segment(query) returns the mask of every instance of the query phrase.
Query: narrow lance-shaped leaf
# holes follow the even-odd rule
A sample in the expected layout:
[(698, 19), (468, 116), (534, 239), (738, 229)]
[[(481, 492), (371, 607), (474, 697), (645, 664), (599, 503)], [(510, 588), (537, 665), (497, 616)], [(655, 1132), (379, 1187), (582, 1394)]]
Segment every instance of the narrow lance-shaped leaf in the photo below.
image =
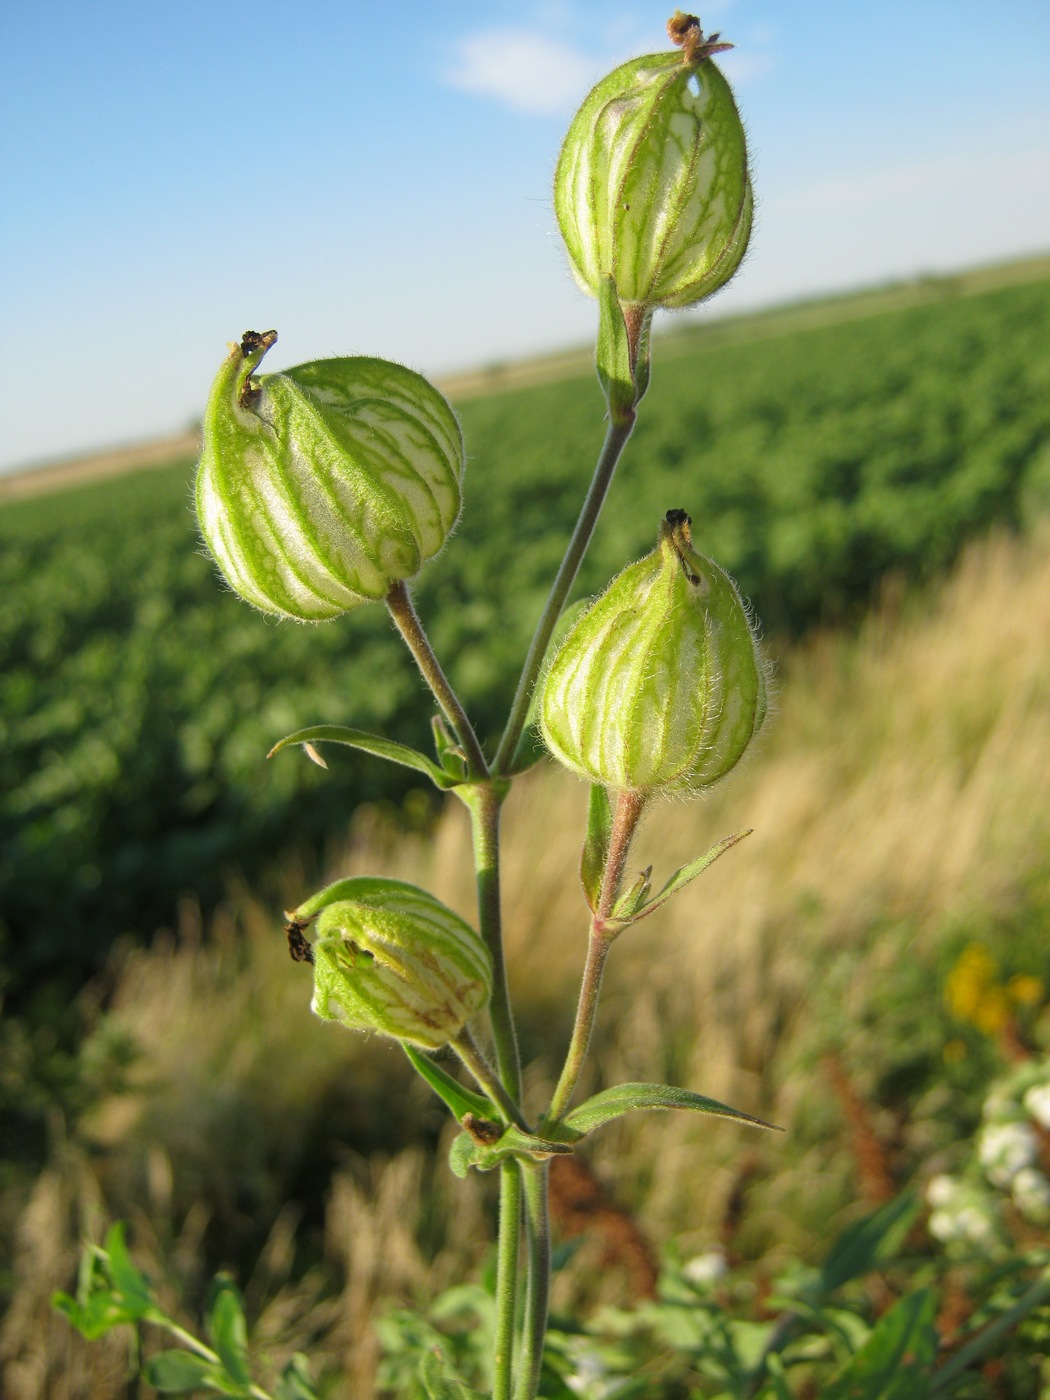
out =
[(746, 829), (730, 836), (717, 843), (696, 860), (682, 867), (674, 873), (653, 899), (644, 904), (634, 917), (635, 921), (646, 917), (657, 910), (674, 895), (695, 879), (726, 851), (751, 834), (753, 829)]
[(318, 1400), (318, 1394), (311, 1380), (306, 1355), (297, 1352), (286, 1365), (277, 1383), (273, 1400)]
[(939, 1345), (939, 1337), (935, 1326), (936, 1298), (931, 1289), (921, 1289), (904, 1297), (880, 1319), (868, 1338), (850, 1361), (822, 1390), (822, 1400), (852, 1400), (855, 1396), (876, 1397), (880, 1400), (913, 1400), (930, 1395), (930, 1375)]
[(421, 1051), (402, 1041), (402, 1047), (413, 1066), (420, 1075), (443, 1101), (458, 1121), (462, 1122), (465, 1115), (470, 1114), (480, 1118), (489, 1118), (495, 1110), (486, 1098), (463, 1086), (436, 1062)]
[(909, 1229), (919, 1209), (919, 1203), (913, 1195), (904, 1193), (848, 1226), (836, 1239), (823, 1265), (817, 1284), (819, 1296), (829, 1295), (852, 1279), (867, 1273), (877, 1265), (880, 1259), (890, 1257)]
[(133, 1264), (125, 1242), (123, 1222), (116, 1222), (107, 1233), (104, 1250), (107, 1261), (108, 1272), (116, 1291), (120, 1293), (127, 1307), (141, 1316), (145, 1316), (154, 1306), (153, 1295), (147, 1279)]
[(581, 855), (580, 876), (589, 908), (593, 912), (597, 909), (609, 846), (612, 824), (612, 811), (607, 790), (602, 784), (592, 784), (590, 788), (586, 833)]
[(633, 410), (638, 396), (632, 370), (629, 339), (624, 314), (613, 278), (608, 276), (601, 279), (598, 290), (599, 308), (599, 328), (596, 347), (596, 365), (598, 377), (609, 407), (610, 415), (615, 422)]
[(285, 748), (298, 744), (307, 748), (318, 743), (332, 742), (352, 747), (425, 774), (437, 787), (444, 790), (455, 786), (457, 781), (429, 758), (408, 746), (356, 728), (332, 725), (318, 725), (297, 731), (280, 740), (269, 752), (268, 757), (272, 757)]
[(223, 1366), (231, 1378), (242, 1385), (250, 1385), (251, 1379), (248, 1364), (247, 1329), (243, 1306), (239, 1293), (231, 1280), (220, 1276), (215, 1282), (215, 1290), (208, 1312), (209, 1331)]
[(167, 1394), (182, 1394), (199, 1391), (206, 1388), (214, 1392), (229, 1394), (239, 1393), (228, 1382), (224, 1384), (224, 1373), (219, 1367), (201, 1357), (184, 1350), (163, 1351), (149, 1360), (144, 1371), (146, 1382), (159, 1392)]
[(621, 924), (625, 927), (634, 922), (644, 908), (651, 889), (652, 866), (648, 866), (637, 875), (616, 901), (613, 908), (611, 923)]
[(431, 724), (438, 761), (443, 772), (453, 779), (456, 783), (465, 782), (469, 776), (469, 767), (466, 753), (451, 732), (443, 716), (433, 715)]
[(730, 1119), (767, 1129), (781, 1131), (775, 1125), (731, 1107), (721, 1102), (675, 1086), (645, 1083), (624, 1083), (598, 1093), (573, 1110), (558, 1125), (542, 1124), (544, 1131), (568, 1141), (575, 1141), (611, 1121), (635, 1110), (660, 1110), (683, 1109)]

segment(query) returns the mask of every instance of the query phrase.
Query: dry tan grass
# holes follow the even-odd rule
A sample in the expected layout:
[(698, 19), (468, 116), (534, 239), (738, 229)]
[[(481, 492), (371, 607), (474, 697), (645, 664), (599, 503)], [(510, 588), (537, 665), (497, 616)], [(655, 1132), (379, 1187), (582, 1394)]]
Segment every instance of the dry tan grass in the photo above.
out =
[[(829, 997), (825, 981), (835, 960), (850, 954), (850, 978), (835, 991), (843, 1017), (902, 946), (877, 934), (898, 920), (921, 951), (955, 918), (1008, 911), (1025, 879), (1050, 857), (1050, 530), (1023, 542), (996, 538), (971, 549), (952, 580), (921, 606), (886, 605), (857, 639), (820, 638), (782, 667), (780, 712), (758, 754), (705, 801), (654, 806), (637, 843), (637, 864), (655, 863), (657, 880), (728, 832), (750, 825), (755, 832), (663, 912), (624, 936), (614, 953), (589, 1082), (669, 1078), (792, 1126), (807, 1095), (827, 1090), (798, 1073), (797, 1052)], [(302, 969), (290, 964), (272, 914), (240, 893), (203, 941), (187, 908), (180, 939), (124, 955), (105, 1029), (128, 1032), (141, 1047), (139, 1093), (104, 1104), (39, 1182), (21, 1223), (20, 1292), (0, 1340), (4, 1394), (15, 1400), (120, 1396), (120, 1348), (82, 1348), (46, 1307), (51, 1288), (69, 1285), (79, 1234), (99, 1235), (104, 1215), (127, 1215), (137, 1250), (174, 1305), (197, 1285), (208, 1198), (236, 1215), (240, 1162), (252, 1176), (255, 1207), (274, 1223), (247, 1294), (266, 1348), (278, 1359), (296, 1345), (347, 1372), (346, 1394), (367, 1394), (376, 1356), (367, 1323), (381, 1299), (427, 1295), (475, 1265), (488, 1227), (488, 1182), (457, 1183), (418, 1148), (344, 1163), (326, 1199), (326, 1260), (294, 1275), (295, 1222), (265, 1178), (282, 1173), (271, 1146), (318, 1131), (318, 1110), (348, 1078), (369, 1113), (390, 1093), (398, 1114), (426, 1113), (427, 1101), (395, 1048), (353, 1037), (310, 1018)], [(587, 925), (576, 872), (586, 793), (581, 784), (546, 766), (523, 780), (507, 805), (504, 880), (512, 990), (526, 1012), (530, 1091), (536, 1101), (555, 1071), (571, 1015)], [(688, 1115), (636, 1115), (593, 1139), (590, 1161), (632, 1207), (652, 1238), (700, 1248), (716, 1235), (749, 1152), (773, 1166), (791, 1144)], [(469, 916), (473, 901), (466, 814), (451, 801), (431, 839), (395, 841), (366, 813), (335, 867), (414, 879)], [(821, 1149), (794, 1154), (792, 1180), (767, 1191), (768, 1233), (795, 1247), (788, 1213), (802, 1189), (819, 1195), (835, 1165)], [(419, 1243), (425, 1200), (429, 1231), (444, 1212), (449, 1222), (425, 1251)]]

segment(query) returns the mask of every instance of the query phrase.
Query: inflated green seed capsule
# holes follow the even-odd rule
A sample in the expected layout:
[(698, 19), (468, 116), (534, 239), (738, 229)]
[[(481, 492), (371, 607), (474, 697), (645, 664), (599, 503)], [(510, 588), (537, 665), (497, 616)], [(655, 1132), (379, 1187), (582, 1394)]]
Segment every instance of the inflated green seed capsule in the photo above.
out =
[(677, 13), (667, 25), (672, 38), (683, 50), (646, 56), (624, 64), (601, 81), (588, 95), (571, 125), (559, 156), (554, 187), (555, 209), (576, 278), (584, 289), (597, 296), (602, 279), (611, 276), (622, 305), (677, 308), (697, 304), (727, 282), (742, 260), (751, 231), (753, 204), (744, 131), (731, 89), (710, 55), (732, 46), (704, 38), (696, 17)]
[[(431, 1050), (447, 1044), (490, 999), (492, 978), (491, 957), (480, 935), (432, 895), (410, 884), (388, 879), (361, 877), (336, 882), (300, 906), (291, 916), (299, 951), (292, 956), (313, 963), (314, 976), (313, 1010), (322, 1018), (340, 1022), (351, 1029), (375, 1031)], [(302, 930), (314, 923), (314, 941), (304, 948)]]
[(619, 574), (570, 631), (543, 679), (540, 712), (542, 735), (555, 757), (582, 776), (615, 789), (645, 793), (699, 789), (717, 781), (736, 764), (764, 721), (767, 702), (767, 674), (746, 609), (733, 581), (717, 564), (693, 551), (687, 514), (671, 510), (662, 526), (657, 549)]
[(460, 512), (464, 446), (456, 416), (442, 395), (420, 375), (396, 363), (361, 357), (319, 360), (255, 380), (252, 375), (277, 334), (248, 332), (221, 367), (211, 393), (203, 424), (204, 444), (196, 485), (197, 514), (202, 533), (228, 584), (242, 597), (266, 613), (310, 622), (335, 617), (367, 601), (382, 599), (393, 583), (412, 577), (426, 560), (440, 552)]

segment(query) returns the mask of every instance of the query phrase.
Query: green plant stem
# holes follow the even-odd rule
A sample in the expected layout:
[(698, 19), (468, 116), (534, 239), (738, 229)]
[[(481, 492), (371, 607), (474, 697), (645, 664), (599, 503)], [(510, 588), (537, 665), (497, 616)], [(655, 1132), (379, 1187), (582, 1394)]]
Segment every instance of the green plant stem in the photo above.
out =
[(548, 1201), (548, 1163), (521, 1162), (520, 1166), (524, 1187), (525, 1211), (528, 1227), (528, 1278), (515, 1400), (533, 1400), (537, 1393), (541, 1369), (549, 1306), (551, 1261)]
[(572, 1036), (561, 1074), (546, 1116), (550, 1121), (557, 1121), (565, 1112), (575, 1090), (587, 1052), (596, 1016), (605, 964), (611, 941), (603, 934), (595, 932), (592, 925)]
[(612, 911), (618, 894), (631, 843), (645, 804), (645, 795), (624, 790), (618, 796), (599, 897), (592, 920), (586, 961), (572, 1035), (563, 1068), (546, 1117), (555, 1122), (564, 1114), (575, 1090), (587, 1053), (596, 1017), (605, 965), (612, 940), (604, 926)]
[(633, 412), (620, 414), (619, 422), (611, 419), (586, 498), (530, 645), (506, 726), (493, 765), (496, 774), (506, 774), (511, 767), (526, 719), (531, 696), (552, 634), (589, 544), (620, 457), (634, 426), (635, 416)]
[(221, 1360), (218, 1354), (184, 1328), (165, 1317), (164, 1321), (158, 1323), (188, 1350), (213, 1365), (221, 1365)]
[(525, 1131), (529, 1131), (519, 1107), (509, 1094), (479, 1048), (468, 1030), (464, 1027), (462, 1031), (449, 1042), (478, 1084), (503, 1114), (505, 1119)]
[[(215, 1366), (222, 1366), (222, 1360), (218, 1353), (213, 1350), (185, 1329), (163, 1314), (162, 1317), (145, 1319), (163, 1328), (189, 1351)], [(254, 1400), (272, 1400), (270, 1393), (254, 1383), (250, 1383), (247, 1390)]]
[(501, 1164), (496, 1281), (496, 1316), (493, 1367), (493, 1400), (512, 1400), (513, 1361), (522, 1201), (522, 1186), (519, 1166), (514, 1160), (508, 1160)]
[(646, 795), (638, 791), (624, 790), (618, 793), (599, 898), (594, 915), (594, 926), (600, 930), (611, 914), (618, 894), (631, 844), (646, 803)]
[(931, 1379), (929, 1394), (931, 1398), (944, 1393), (972, 1363), (982, 1358), (996, 1341), (1050, 1297), (1050, 1269), (1045, 1269), (1013, 1307), (1002, 1313), (935, 1371)]
[(445, 717), (455, 732), (465, 752), (471, 776), (478, 779), (488, 778), (488, 766), (473, 727), (459, 699), (441, 668), (413, 604), (406, 583), (399, 580), (391, 586), (384, 600), (398, 630), (405, 641)]
[(519, 1051), (508, 987), (502, 933), (500, 875), (500, 815), (502, 795), (494, 783), (480, 783), (459, 790), (470, 811), (480, 931), (491, 956), (493, 969), (493, 988), (490, 1010), (497, 1065), (501, 1081), (514, 1101), (519, 1104), (523, 1095)]
[[(522, 1079), (516, 1030), (509, 997), (502, 934), (500, 875), (500, 814), (503, 793), (497, 784), (486, 782), (459, 789), (470, 812), (477, 891), (479, 927), (491, 956), (493, 969), (493, 995), (489, 1006), (500, 1084), (516, 1104), (522, 1099)], [(513, 1341), (515, 1327), (522, 1202), (521, 1172), (517, 1164), (509, 1161), (501, 1166), (496, 1282), (496, 1325), (493, 1400), (510, 1400), (512, 1379)]]

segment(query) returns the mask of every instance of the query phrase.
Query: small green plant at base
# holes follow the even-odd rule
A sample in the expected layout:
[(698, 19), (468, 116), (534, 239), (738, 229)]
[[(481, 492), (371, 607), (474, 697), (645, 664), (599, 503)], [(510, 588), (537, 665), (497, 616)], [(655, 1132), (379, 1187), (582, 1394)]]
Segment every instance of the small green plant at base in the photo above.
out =
[[(339, 880), (290, 911), (286, 930), (292, 959), (313, 969), (313, 1009), (323, 1018), (393, 1037), (460, 1126), (449, 1155), (452, 1172), (499, 1171), (501, 1210), (492, 1290), (447, 1293), (427, 1318), (392, 1318), (385, 1326), (395, 1387), (435, 1399), (490, 1393), (499, 1400), (578, 1394), (637, 1395), (633, 1323), (621, 1327), (625, 1361), (618, 1364), (578, 1334), (548, 1326), (552, 1262), (547, 1164), (611, 1121), (634, 1111), (685, 1110), (769, 1129), (770, 1123), (697, 1092), (666, 1083), (619, 1083), (574, 1104), (598, 1009), (604, 972), (614, 941), (659, 909), (748, 833), (735, 832), (654, 885), (652, 865), (633, 873), (631, 855), (648, 805), (664, 796), (695, 794), (720, 781), (742, 758), (766, 719), (768, 677), (747, 609), (732, 579), (694, 547), (687, 511), (675, 504), (655, 526), (656, 549), (625, 568), (578, 618), (564, 609), (650, 382), (650, 329), (656, 309), (693, 306), (719, 289), (740, 266), (751, 230), (753, 199), (744, 132), (732, 93), (712, 58), (727, 46), (679, 11), (667, 25), (675, 49), (622, 65), (594, 88), (571, 126), (557, 165), (554, 204), (576, 278), (599, 302), (596, 366), (608, 413), (605, 443), (523, 665), (510, 712), (497, 743), (482, 743), (417, 614), (408, 584), (445, 545), (459, 515), (465, 451), (457, 420), (440, 394), (421, 377), (393, 363), (363, 357), (312, 362), (275, 375), (258, 374), (277, 332), (246, 331), (221, 368), (208, 405), (196, 496), (200, 529), (229, 587), (257, 609), (309, 624), (382, 601), (435, 700), (433, 755), (357, 728), (318, 724), (287, 735), (271, 752), (297, 747), (323, 766), (319, 745), (338, 743), (410, 769), (464, 804), (472, 823), (478, 910), (476, 930), (425, 891), (387, 878)], [(725, 1395), (782, 1400), (796, 1366), (805, 1381), (824, 1367), (827, 1396), (870, 1397), (945, 1393), (959, 1372), (958, 1356), (936, 1371), (935, 1297), (928, 1289), (910, 1291), (873, 1323), (831, 1307), (836, 1290), (868, 1268), (911, 1207), (898, 1202), (839, 1241), (818, 1278), (787, 1297), (779, 1317), (767, 1324), (736, 1321), (687, 1292), (662, 1303), (641, 1325)], [(586, 959), (574, 1026), (559, 1079), (546, 1105), (527, 1103), (504, 961), (500, 883), (500, 810), (514, 781), (542, 753), (539, 736), (553, 756), (592, 785), (579, 871), (589, 915)], [(120, 1325), (154, 1324), (181, 1344), (149, 1361), (145, 1377), (157, 1390), (267, 1397), (251, 1378), (243, 1307), (231, 1283), (219, 1281), (208, 1311), (209, 1345), (184, 1330), (161, 1309), (114, 1226), (103, 1249), (89, 1249), (76, 1296), (56, 1303), (87, 1337)], [(274, 1400), (314, 1394), (300, 1357), (281, 1374)], [(429, 1052), (452, 1048), (475, 1083), (468, 1088)], [(1011, 1323), (1046, 1297), (1043, 1279), (1016, 1304)], [(473, 1317), (456, 1342), (452, 1321)]]
[(109, 1229), (104, 1246), (88, 1248), (82, 1257), (76, 1295), (57, 1294), (53, 1303), (88, 1340), (94, 1340), (116, 1326), (148, 1324), (169, 1333), (180, 1346), (153, 1356), (144, 1368), (144, 1380), (163, 1394), (211, 1393), (253, 1400), (318, 1400), (310, 1380), (305, 1356), (295, 1355), (285, 1366), (272, 1395), (253, 1382), (249, 1369), (246, 1321), (242, 1299), (232, 1281), (221, 1276), (214, 1281), (206, 1311), (206, 1323), (211, 1345), (203, 1342), (182, 1328), (159, 1304), (147, 1278), (134, 1266), (125, 1244), (123, 1224), (117, 1223)]

